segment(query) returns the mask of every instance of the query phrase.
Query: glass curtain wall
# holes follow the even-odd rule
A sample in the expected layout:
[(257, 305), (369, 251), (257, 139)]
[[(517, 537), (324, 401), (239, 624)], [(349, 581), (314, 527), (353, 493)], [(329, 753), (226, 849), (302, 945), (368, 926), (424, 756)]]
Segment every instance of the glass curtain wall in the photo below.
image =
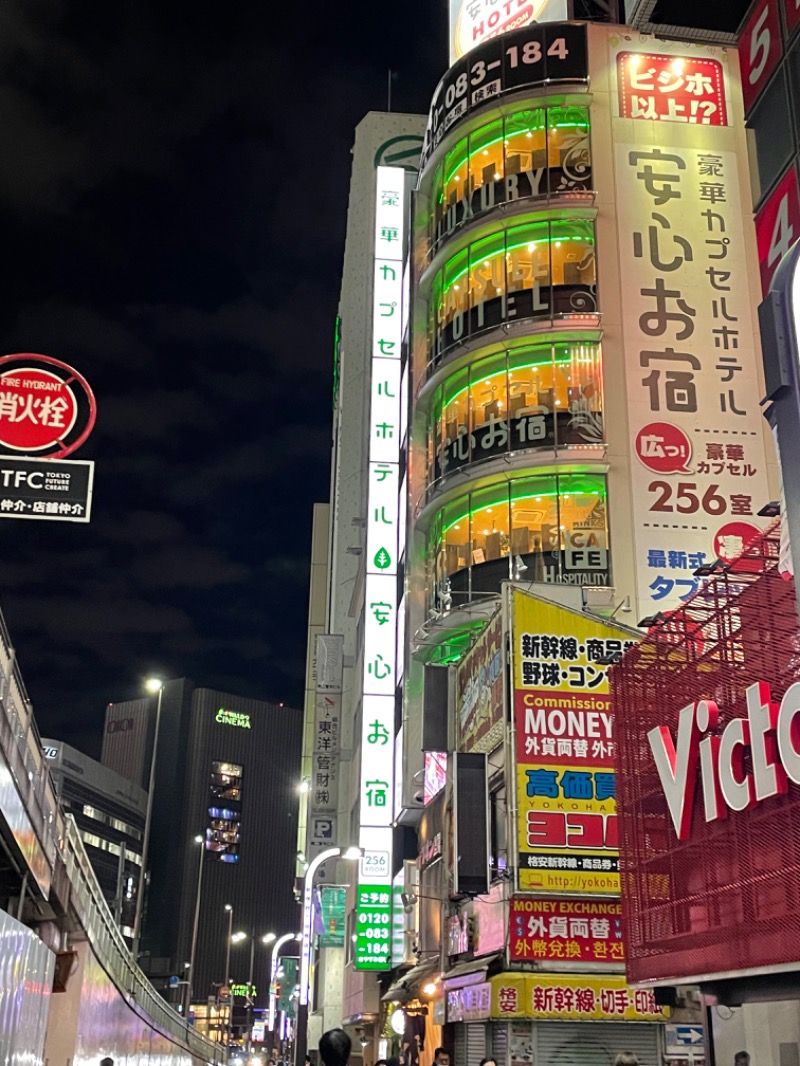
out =
[(603, 443), (601, 354), (599, 344), (589, 342), (535, 345), (503, 352), (475, 362), (448, 378), (434, 395), (429, 421), (428, 488), (434, 489), (440, 481), (463, 467), (516, 451)]

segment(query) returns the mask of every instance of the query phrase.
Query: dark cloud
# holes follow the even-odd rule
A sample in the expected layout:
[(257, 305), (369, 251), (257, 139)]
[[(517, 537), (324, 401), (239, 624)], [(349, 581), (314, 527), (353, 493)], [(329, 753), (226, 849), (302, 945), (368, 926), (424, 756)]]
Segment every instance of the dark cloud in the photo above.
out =
[(445, 4), (418, 0), (388, 8), (361, 0), (345, 5), (318, 4), (302, 15), (295, 6), (244, 0), (231, 5), (153, 1), (113, 4), (92, 0), (5, 0), (0, 6), (0, 122), (4, 135), (0, 206), (6, 280), (0, 315), (2, 351), (40, 351), (73, 362), (91, 382), (98, 400), (97, 428), (80, 455), (97, 461), (92, 524), (3, 522), (0, 598), (43, 731), (95, 749), (104, 703), (134, 694), (147, 674), (184, 675), (217, 688), (298, 703), (302, 700), (311, 508), (328, 490), (333, 320), (337, 310), (354, 128), (367, 111), (384, 107), (388, 69), (395, 70), (394, 101), (404, 111), (423, 111), (445, 60)]

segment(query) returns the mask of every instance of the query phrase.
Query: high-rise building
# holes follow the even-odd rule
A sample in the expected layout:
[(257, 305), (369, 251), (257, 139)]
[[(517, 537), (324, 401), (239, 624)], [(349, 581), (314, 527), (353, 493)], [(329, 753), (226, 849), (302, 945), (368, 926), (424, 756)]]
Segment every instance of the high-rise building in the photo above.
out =
[[(482, 1057), (548, 1066), (589, 1047), (597, 1060), (627, 1049), (652, 1066), (663, 1056), (661, 1003), (625, 984), (616, 829), (616, 778), (607, 668), (641, 632), (701, 589), (703, 575), (733, 559), (762, 529), (761, 507), (775, 496), (775, 456), (758, 404), (763, 393), (755, 309), (759, 292), (737, 54), (727, 49), (663, 40), (609, 24), (541, 20), (467, 45), (435, 91), (410, 210), (392, 169), (371, 174), (373, 193), (350, 198), (361, 211), (361, 286), (357, 336), (341, 349), (358, 375), (340, 378), (339, 424), (359, 443), (332, 486), (329, 616), (315, 646), (313, 715), (306, 716), (310, 795), (308, 860), (328, 843), (361, 845), (359, 872), (340, 866), (327, 877), (351, 882), (343, 983), (344, 1019), (375, 1055), (401, 1051), (426, 1066), (437, 1043), (447, 1045), (459, 1066), (477, 1066)], [(317, 779), (317, 739), (337, 735), (337, 804)], [(470, 15), (481, 34), (500, 18), (489, 4), (474, 3)], [(407, 269), (398, 275), (401, 235), (409, 225)], [(690, 640), (685, 615), (677, 615), (674, 643)], [(700, 1017), (692, 1000), (682, 1020), (694, 1025)], [(334, 836), (312, 839), (315, 823)]]
[[(399, 455), (406, 428), (401, 401), (402, 280), (409, 198), (421, 149), (424, 119), (415, 115), (369, 113), (355, 130), (342, 283), (336, 332), (333, 439), (330, 511), (319, 507), (315, 513), (303, 767), (308, 793), (300, 824), (298, 879), (305, 885), (310, 862), (331, 846), (365, 845), (375, 829), (383, 842), (359, 863), (331, 861), (313, 873), (314, 885), (348, 884), (348, 910), (353, 913), (356, 888), (365, 875), (381, 872), (382, 894), (391, 892), (391, 855), (415, 854), (414, 833), (389, 827), (393, 812), (392, 765), (395, 747), (395, 696), (399, 683), (395, 668), (398, 622), (397, 590), (401, 582), (397, 552), (400, 503), (404, 490)], [(375, 975), (354, 969), (354, 930), (349, 925), (340, 945), (328, 942), (319, 951), (310, 989), (308, 1047), (313, 1049), (323, 1029), (344, 1023), (371, 1045), (380, 1011), (379, 985)], [(376, 626), (384, 643), (378, 664), (383, 689), (376, 712), (366, 647), (374, 647)], [(362, 749), (362, 724), (378, 721), (378, 752)], [(372, 792), (382, 824), (371, 827), (362, 779), (374, 781)], [(362, 1054), (361, 1041), (354, 1038), (354, 1056)], [(387, 534), (382, 542), (375, 541), (375, 528)], [(386, 334), (377, 333), (377, 318), (386, 326)], [(379, 174), (391, 179), (379, 190)], [(302, 1045), (295, 1056), (302, 1065)]]
[(63, 810), (74, 817), (88, 856), (108, 904), (123, 934), (129, 939), (133, 937), (136, 900), (142, 862), (142, 848), (147, 798), (145, 790), (125, 777), (61, 741), (43, 738), (42, 746)]
[[(199, 687), (184, 679), (166, 681), (159, 696), (110, 704), (107, 710), (102, 755), (102, 762), (145, 787), (149, 782), (152, 751), (158, 725), (149, 861), (150, 877), (145, 899), (141, 946), (142, 965), (159, 987), (167, 988), (169, 977), (182, 979), (191, 954), (195, 909), (199, 891), (200, 906), (192, 998), (202, 1003), (229, 979), (242, 986), (250, 979), (250, 946), (255, 935), (254, 972), (258, 1007), (267, 1007), (268, 950), (258, 942), (264, 934), (297, 931), (298, 911), (291, 889), (297, 828), (297, 769), (303, 716), (296, 709)], [(232, 929), (248, 935), (230, 951), (230, 973), (224, 973), (229, 920), (226, 904), (233, 908)], [(171, 995), (180, 1003), (183, 989), (179, 986)]]

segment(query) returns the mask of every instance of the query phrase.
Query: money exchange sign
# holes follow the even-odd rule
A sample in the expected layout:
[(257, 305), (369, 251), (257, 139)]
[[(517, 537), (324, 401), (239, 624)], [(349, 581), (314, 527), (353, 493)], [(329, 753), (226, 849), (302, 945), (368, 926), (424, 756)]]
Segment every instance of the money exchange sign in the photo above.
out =
[(569, 893), (615, 893), (619, 888), (613, 724), (607, 674), (608, 662), (621, 655), (633, 642), (626, 630), (512, 589), (514, 706), (517, 773), (519, 884), (521, 890), (542, 890)]
[(592, 963), (601, 962), (621, 962), (624, 958), (621, 907), (621, 901), (539, 899), (527, 897), (516, 897), (511, 900), (509, 950), (511, 960), (549, 962), (556, 966), (563, 961)]
[[(623, 326), (631, 439), (636, 568), (640, 609), (647, 614), (674, 609), (698, 590), (699, 582), (693, 572), (708, 561), (733, 558), (760, 530), (759, 508), (770, 498), (766, 474), (748, 261), (753, 255), (749, 214), (744, 207), (730, 125), (734, 122), (724, 80), (732, 75), (718, 59), (677, 52), (664, 45), (664, 55), (626, 50), (616, 54), (618, 100), (614, 128), (617, 219), (623, 293)], [(644, 77), (653, 88), (655, 105), (645, 108), (631, 96), (631, 81), (640, 86)], [(665, 90), (681, 82), (672, 94)]]

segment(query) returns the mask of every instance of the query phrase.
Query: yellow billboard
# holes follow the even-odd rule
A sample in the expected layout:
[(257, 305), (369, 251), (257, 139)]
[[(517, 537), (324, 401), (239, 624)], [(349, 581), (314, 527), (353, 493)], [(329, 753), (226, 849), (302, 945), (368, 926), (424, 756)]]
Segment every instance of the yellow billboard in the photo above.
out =
[(654, 1022), (667, 1020), (655, 1000), (652, 990), (629, 987), (622, 975), (550, 974), (525, 975), (517, 973), (504, 973), (491, 978), (491, 1017), (495, 1019), (514, 1019)]
[(637, 640), (635, 632), (515, 589), (510, 590), (511, 601), (516, 761), (518, 869), (519, 887), (522, 891), (615, 894), (619, 892), (615, 760), (612, 711), (607, 673), (609, 665)]

